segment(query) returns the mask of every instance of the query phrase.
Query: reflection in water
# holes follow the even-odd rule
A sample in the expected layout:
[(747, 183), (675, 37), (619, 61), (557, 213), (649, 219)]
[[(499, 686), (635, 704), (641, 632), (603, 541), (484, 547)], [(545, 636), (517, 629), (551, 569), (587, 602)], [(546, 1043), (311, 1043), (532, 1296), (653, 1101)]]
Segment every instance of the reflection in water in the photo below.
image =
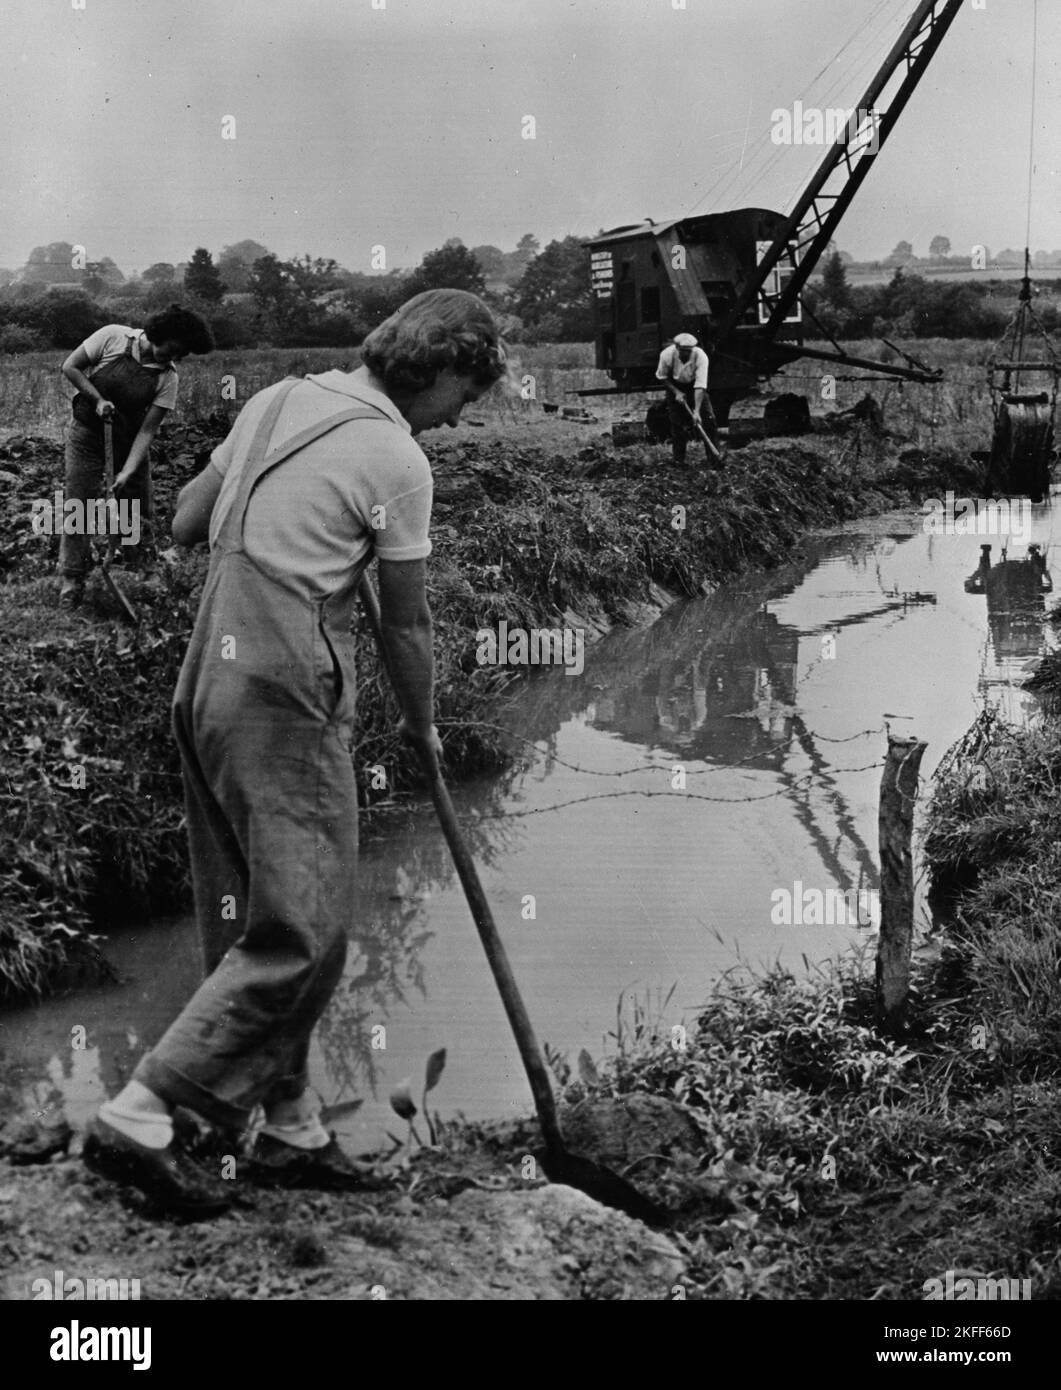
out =
[[(823, 893), (876, 887), (876, 815), (885, 715), (910, 715), (930, 747), (922, 773), (970, 725), (979, 698), (1010, 699), (1022, 675), (1018, 666), (1044, 650), (1043, 595), (1050, 582), (1043, 551), (978, 567), (976, 538), (928, 536), (895, 517), (822, 541), (812, 559), (675, 606), (647, 630), (615, 633), (588, 651), (582, 677), (544, 673), (508, 694), (495, 718), (534, 747), (505, 776), (454, 789), (458, 810), (539, 1034), (561, 1052), (599, 1051), (621, 990), (681, 987), (674, 1008), (695, 1009), (713, 978), (733, 963), (734, 942), (749, 960), (781, 958), (794, 967), (851, 945), (859, 933), (837, 926), (778, 926), (771, 922), (772, 896), (798, 882)], [(346, 1134), (373, 1144), (387, 1124), (386, 1090), (443, 1045), (451, 1055), (438, 1102), (447, 1112), (483, 1116), (528, 1110), (525, 1081), (442, 838), (425, 803), (396, 814), (363, 847), (358, 899), (351, 907), (351, 964), (321, 1027), (310, 1066), (326, 1101), (369, 1095)], [(141, 1052), (161, 1034), (196, 984), (192, 932), (188, 922), (114, 935), (111, 955), (126, 981), (0, 1016), (0, 1048), (37, 1106), (57, 1087), (75, 1124), (124, 1083)], [(537, 918), (527, 922), (520, 909), (527, 893), (537, 898)], [(88, 1028), (87, 1049), (70, 1048), (75, 1024)], [(686, 790), (671, 790), (675, 765), (688, 772)], [(1048, 508), (1038, 508), (1036, 536), (1053, 521)], [(386, 1051), (371, 1046), (379, 1024), (387, 1027)]]
[[(614, 634), (588, 656), (586, 679), (563, 687), (554, 681), (536, 681), (518, 695), (519, 733), (547, 742), (564, 721), (592, 707), (592, 721), (597, 727), (613, 729), (629, 742), (718, 763), (733, 764), (780, 749), (790, 741), (796, 689), (811, 667), (824, 660), (827, 643), (802, 639), (836, 637), (846, 628), (909, 612), (912, 607), (936, 604), (936, 593), (889, 589), (879, 571), (871, 577), (881, 587), (835, 592), (836, 604), (825, 621), (798, 626), (779, 620), (770, 604), (795, 592), (806, 576), (807, 567), (781, 569), (754, 586), (719, 591), (713, 598), (675, 606), (648, 629)], [(856, 537), (836, 537), (823, 544), (815, 558), (820, 565), (842, 554), (856, 573), (874, 558), (873, 542)], [(895, 538), (899, 545), (913, 538), (905, 535)], [(592, 698), (586, 697), (587, 686), (596, 688)]]
[[(27, 1110), (41, 1111), (62, 1103), (75, 1123), (84, 1122), (98, 1103), (125, 1086), (140, 1056), (160, 1037), (199, 982), (199, 956), (193, 920), (186, 918), (141, 929), (119, 928), (107, 942), (106, 951), (118, 983), (98, 984), (44, 1002), (41, 1006), (12, 1009), (0, 1016), (0, 1060), (6, 1080), (22, 1083)], [(435, 836), (405, 836), (401, 855), (382, 864), (374, 855), (370, 884), (352, 907), (349, 965), (315, 1037), (328, 1079), (328, 1102), (378, 1089), (377, 1052), (372, 1046), (372, 1026), (386, 1018), (394, 1003), (425, 992), (422, 956), (434, 933), (425, 922), (423, 903), (449, 886), (455, 874), (444, 843)], [(515, 831), (499, 820), (464, 827), (469, 847), (479, 863), (488, 866), (504, 855)], [(479, 788), (479, 802), (487, 813), (501, 807), (511, 773)]]
[[(840, 535), (822, 544), (815, 558), (819, 565), (841, 557), (852, 574), (865, 577), (865, 586), (834, 591), (829, 613), (801, 627), (782, 621), (771, 605), (795, 593), (806, 578), (806, 567), (788, 568), (741, 590), (723, 590), (710, 599), (676, 606), (649, 629), (614, 635), (588, 658), (587, 681), (565, 690), (556, 682), (533, 684), (518, 700), (518, 731), (529, 728), (549, 749), (562, 722), (584, 712), (593, 728), (614, 732), (630, 743), (710, 765), (772, 771), (786, 791), (796, 817), (814, 845), (831, 886), (862, 889), (880, 884), (875, 853), (865, 839), (837, 778), (831, 772), (835, 749), (825, 753), (799, 709), (799, 688), (815, 668), (833, 659), (846, 629), (887, 620), (936, 603), (935, 592), (900, 589), (881, 573), (881, 540)], [(905, 533), (887, 539), (892, 549), (913, 539)]]
[(981, 544), (980, 564), (964, 583), (966, 593), (986, 595), (991, 660), (981, 675), (980, 686), (986, 692), (993, 686), (1011, 686), (1014, 682), (1018, 664), (1043, 656), (1047, 649), (1045, 625), (1045, 594), (1052, 591), (1053, 585), (1040, 544), (1030, 544), (1024, 559), (1009, 559), (1007, 548), (1003, 546), (1000, 560), (991, 565), (991, 544)]
[[(401, 855), (387, 857), (382, 883), (378, 866), (362, 877), (347, 969), (316, 1032), (333, 1098), (377, 1092), (380, 1048), (373, 1046), (372, 1029), (387, 1018), (395, 1003), (407, 1003), (411, 993), (423, 997), (426, 992), (422, 957), (435, 932), (427, 925), (425, 903), (455, 880), (453, 864), (444, 840), (407, 833), (401, 836)], [(465, 823), (463, 836), (476, 863), (489, 867), (501, 860), (518, 831), (500, 819)], [(500, 815), (506, 789), (516, 773), (511, 771), (479, 789), (480, 814)]]

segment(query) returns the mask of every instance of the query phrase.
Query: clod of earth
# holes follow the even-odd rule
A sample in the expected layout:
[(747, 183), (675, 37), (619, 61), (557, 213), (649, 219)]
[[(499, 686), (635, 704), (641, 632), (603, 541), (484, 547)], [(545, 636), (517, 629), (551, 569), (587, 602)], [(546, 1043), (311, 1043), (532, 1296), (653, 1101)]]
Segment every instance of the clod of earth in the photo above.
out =
[(619, 1169), (653, 1155), (665, 1155), (676, 1150), (695, 1154), (703, 1151), (704, 1141), (693, 1119), (682, 1107), (664, 1097), (636, 1093), (614, 1100), (587, 1100), (561, 1111), (561, 1125), (570, 1147), (608, 1166)]
[(0, 1130), (0, 1158), (5, 1158), (13, 1165), (46, 1163), (55, 1155), (65, 1153), (73, 1136), (73, 1130), (63, 1118), (55, 1118), (49, 1123), (43, 1123), (31, 1118), (15, 1118), (6, 1122)]

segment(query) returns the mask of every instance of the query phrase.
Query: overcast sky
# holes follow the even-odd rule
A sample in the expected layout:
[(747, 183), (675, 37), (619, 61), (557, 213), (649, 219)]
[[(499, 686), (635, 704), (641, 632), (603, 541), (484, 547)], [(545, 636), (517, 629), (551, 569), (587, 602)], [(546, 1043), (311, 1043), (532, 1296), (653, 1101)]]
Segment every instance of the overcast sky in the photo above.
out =
[[(528, 230), (542, 241), (637, 220), (750, 204), (786, 209), (815, 160), (815, 151), (771, 144), (771, 113), (800, 99), (823, 106), (852, 106), (914, 7), (914, 0), (684, 0), (553, 0), (384, 0), (288, 0), (83, 0), (3, 0), (0, 266), (18, 267), (34, 245), (60, 240), (86, 245), (89, 260), (109, 255), (127, 272), (253, 237), (285, 257), (307, 251), (368, 271), (372, 246), (385, 245), (388, 266), (411, 265), (450, 236), (509, 249)], [(949, 235), (955, 248), (1021, 246), (1025, 236), (1034, 0), (968, 0), (839, 231), (839, 244), (860, 258), (885, 255), (904, 237), (923, 255), (933, 234)], [(1061, 2), (1040, 0), (1036, 171), (1031, 238), (1033, 248), (1061, 248), (1061, 122), (1047, 120), (1061, 105)], [(524, 116), (534, 116), (536, 139), (523, 139)], [(236, 139), (222, 139), (224, 117), (234, 118)]]

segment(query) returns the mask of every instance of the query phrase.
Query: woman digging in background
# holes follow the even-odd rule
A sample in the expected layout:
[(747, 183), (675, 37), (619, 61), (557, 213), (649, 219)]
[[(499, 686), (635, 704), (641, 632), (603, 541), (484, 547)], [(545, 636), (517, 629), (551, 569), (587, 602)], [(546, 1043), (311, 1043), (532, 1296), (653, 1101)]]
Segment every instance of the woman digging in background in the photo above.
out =
[(505, 373), (504, 356), (492, 317), (483, 302), (467, 292), (437, 289), (414, 297), (365, 340), (361, 368), (282, 381), (251, 398), (207, 467), (179, 495), (172, 533), (180, 544), (210, 539), (210, 569), (174, 700), (174, 727), (182, 758), (195, 901), (206, 979), (118, 1096), (102, 1106), (85, 1141), (84, 1160), (95, 1173), (137, 1186), (170, 1213), (204, 1217), (227, 1207), (233, 1185), (206, 1174), (173, 1139), (173, 1109), (185, 1106), (225, 1133), (245, 1132), (259, 1103), (266, 1119), (237, 1175), (267, 1186), (345, 1189), (370, 1184), (372, 1174), (350, 1160), (323, 1126), (307, 1074), (310, 1036), (343, 972), (355, 885), (358, 803), (351, 755), (355, 717), (352, 620), (360, 579), (373, 554), (378, 559), (383, 638), (408, 737), (432, 761), (441, 751), (433, 720), (432, 625), (424, 586), (432, 487), (429, 462), (411, 435), (449, 423)]
[[(61, 371), (78, 390), (72, 401), (73, 416), (66, 441), (64, 498), (87, 502), (102, 496), (104, 471), (103, 419), (110, 418), (114, 424), (115, 490), (137, 504), (144, 520), (148, 514), (148, 451), (162, 421), (177, 401), (178, 375), (174, 365), (189, 353), (206, 353), (214, 347), (209, 328), (198, 314), (174, 304), (149, 318), (143, 330), (112, 324), (97, 330), (64, 360)], [(90, 538), (87, 534), (62, 534), (58, 567), (62, 577), (60, 605), (75, 608), (83, 599), (85, 578), (90, 565)]]

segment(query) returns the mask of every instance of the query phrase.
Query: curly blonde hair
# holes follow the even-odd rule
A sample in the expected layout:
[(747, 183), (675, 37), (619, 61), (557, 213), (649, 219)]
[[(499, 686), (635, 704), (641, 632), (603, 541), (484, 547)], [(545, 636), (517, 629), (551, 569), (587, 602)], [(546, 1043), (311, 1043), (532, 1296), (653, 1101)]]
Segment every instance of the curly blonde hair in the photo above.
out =
[(365, 338), (361, 352), (362, 361), (382, 380), (389, 394), (413, 395), (432, 387), (440, 371), (450, 368), (458, 375), (470, 375), (478, 385), (489, 386), (506, 374), (506, 354), (496, 324), (487, 305), (473, 293), (454, 289), (433, 289), (414, 296)]

